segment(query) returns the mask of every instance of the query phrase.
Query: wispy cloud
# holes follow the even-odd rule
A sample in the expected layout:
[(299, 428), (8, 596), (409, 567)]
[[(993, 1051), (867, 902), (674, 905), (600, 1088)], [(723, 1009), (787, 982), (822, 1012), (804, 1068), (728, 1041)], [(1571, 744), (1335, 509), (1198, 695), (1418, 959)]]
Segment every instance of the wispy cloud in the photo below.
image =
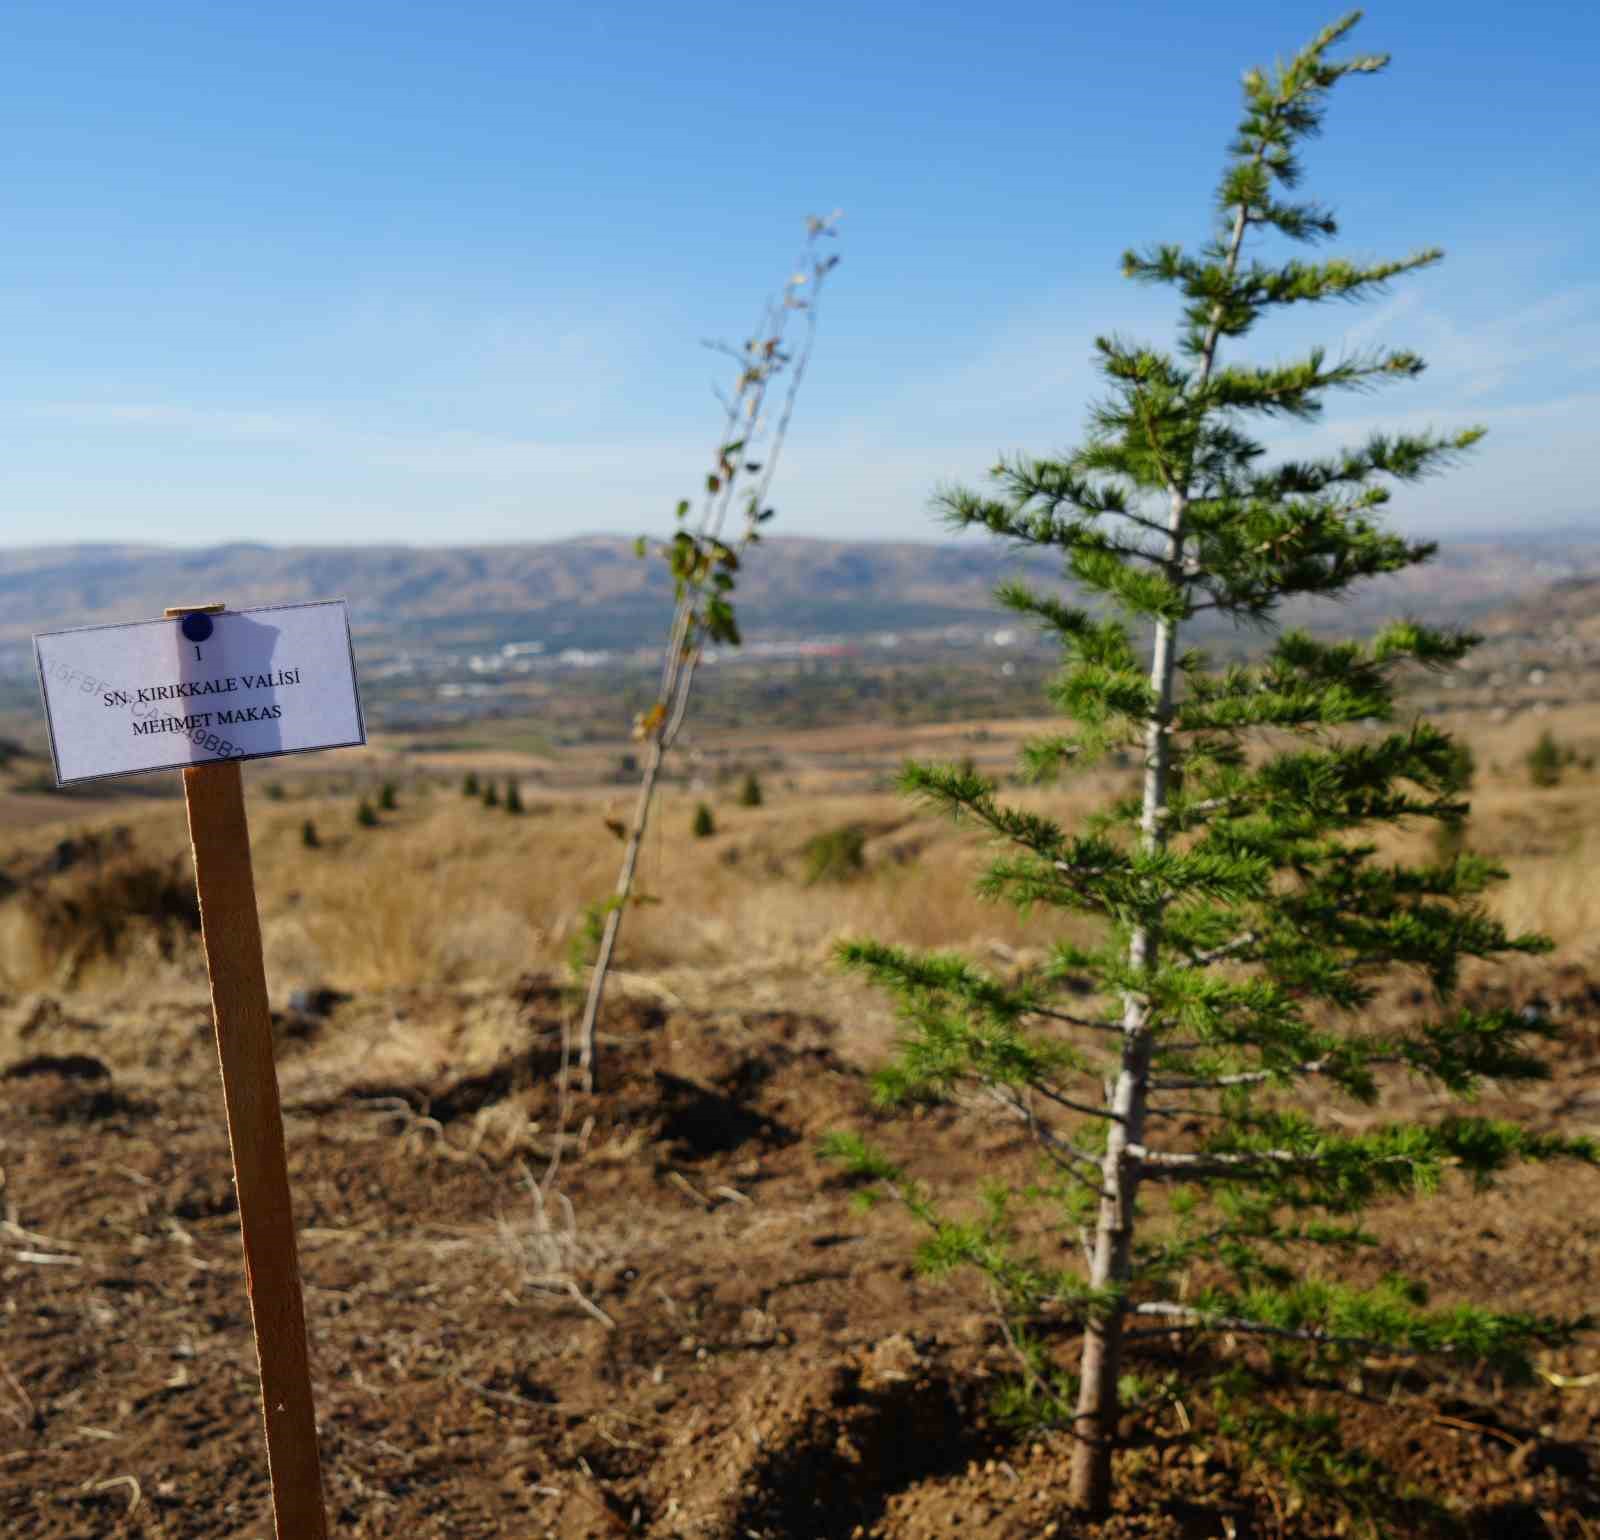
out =
[(1463, 399), (1477, 401), (1512, 391), (1521, 396), (1548, 383), (1551, 371), (1557, 376), (1600, 378), (1600, 286), (1574, 286), (1508, 312), (1465, 321), (1435, 309), (1423, 310), (1424, 352), (1436, 377), (1450, 382)]
[(167, 402), (128, 402), (68, 401), (30, 404), (25, 409), (28, 414), (42, 419), (91, 427), (116, 428), (233, 439), (279, 440), (301, 437), (308, 431), (304, 420), (270, 411), (222, 409)]
[[(388, 538), (425, 540), (538, 538), (575, 532), (655, 528), (701, 480), (718, 423), (708, 395), (657, 412), (657, 379), (644, 388), (628, 371), (629, 345), (607, 332), (540, 334), (526, 315), (506, 315), (447, 350), (447, 326), (437, 330), (437, 351), (382, 402), (340, 403), (282, 399), (222, 408), (183, 398), (62, 399), (0, 406), (15, 424), (64, 426), (93, 453), (28, 466), (25, 447), (8, 479), (40, 512), (72, 508), (106, 524), (159, 517), (164, 535), (222, 504), (238, 530), (271, 524), (280, 539), (354, 537), (379, 526)], [(1432, 364), (1422, 381), (1369, 397), (1330, 398), (1325, 421), (1271, 434), (1273, 454), (1315, 455), (1383, 431), (1488, 425), (1488, 441), (1455, 473), (1397, 492), (1392, 513), (1401, 527), (1443, 531), (1569, 521), (1597, 511), (1587, 467), (1600, 393), (1600, 287), (1572, 284), (1531, 302), (1511, 293), (1495, 305), (1469, 287), (1431, 298), (1415, 287), (1346, 318), (1324, 310), (1289, 315), (1238, 350), (1247, 357), (1288, 357), (1308, 341), (1332, 341), (1333, 351), (1414, 345)], [(1091, 361), (1092, 336), (1105, 329), (1162, 343), (1172, 336), (1172, 297), (1108, 283), (1089, 291), (1040, 294), (1004, 313), (985, 333), (951, 338), (941, 367), (905, 370), (847, 413), (828, 403), (827, 370), (848, 371), (848, 353), (818, 355), (824, 367), (804, 394), (773, 494), (783, 532), (938, 539), (929, 499), (942, 483), (979, 484), (1000, 452), (1051, 454), (1080, 440), (1085, 405), (1104, 389)], [(376, 307), (359, 327), (374, 335), (396, 316)]]
[(951, 357), (936, 370), (911, 376), (886, 406), (907, 424), (921, 420), (983, 422), (1009, 442), (1042, 418), (1060, 424), (1063, 430), (1074, 431), (1084, 404), (1103, 388), (1094, 364), (1094, 337), (1108, 331), (1162, 342), (1171, 335), (1171, 306), (1159, 304), (1154, 296), (1113, 280), (1088, 289), (1038, 295), (1015, 307), (993, 331), (951, 347)]

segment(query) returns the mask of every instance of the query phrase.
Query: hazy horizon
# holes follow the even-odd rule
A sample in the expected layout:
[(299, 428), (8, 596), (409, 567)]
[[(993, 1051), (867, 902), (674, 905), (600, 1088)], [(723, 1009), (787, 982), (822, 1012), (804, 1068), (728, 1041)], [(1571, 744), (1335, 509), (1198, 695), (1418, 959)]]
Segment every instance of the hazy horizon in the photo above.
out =
[[(114, 550), (160, 554), (213, 550), (261, 549), (267, 551), (304, 550), (335, 551), (399, 550), (436, 551), (488, 550), (603, 541), (631, 544), (642, 531), (589, 530), (543, 538), (488, 540), (314, 540), (270, 541), (242, 538), (205, 541), (77, 540), (41, 541), (13, 544), (0, 541), (0, 558), (35, 552), (64, 552), (76, 550)], [(1530, 541), (1543, 545), (1571, 536), (1600, 540), (1600, 516), (1590, 520), (1530, 528), (1503, 526), (1452, 534), (1430, 534), (1445, 549), (1453, 545), (1492, 545)], [(763, 534), (762, 545), (793, 541), (831, 544), (936, 547), (988, 541), (984, 532), (933, 533), (928, 535), (837, 535), (774, 531)], [(671, 534), (666, 527), (648, 532), (651, 536)]]

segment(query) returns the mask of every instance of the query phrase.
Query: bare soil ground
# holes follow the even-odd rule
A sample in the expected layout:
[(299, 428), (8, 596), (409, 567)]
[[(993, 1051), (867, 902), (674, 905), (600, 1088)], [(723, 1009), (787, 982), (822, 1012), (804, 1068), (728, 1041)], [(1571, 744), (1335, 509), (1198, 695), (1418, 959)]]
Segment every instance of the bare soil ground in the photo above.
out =
[[(1011, 1435), (990, 1413), (992, 1391), (1014, 1367), (997, 1323), (971, 1277), (928, 1282), (908, 1265), (914, 1230), (901, 1212), (853, 1210), (849, 1188), (815, 1152), (825, 1130), (875, 1123), (849, 1021), (793, 1006), (686, 1008), (645, 984), (616, 997), (596, 1096), (559, 1103), (562, 995), (550, 975), (529, 975), (506, 987), (378, 992), (305, 1002), (280, 1017), (281, 1068), (332, 1532), (351, 1537), (647, 1536), (688, 1540), (851, 1540), (855, 1537), (1323, 1537), (1360, 1531), (1332, 1506), (1308, 1506), (1234, 1442), (1192, 1439), (1204, 1403), (1170, 1405), (1130, 1432), (1115, 1515), (1091, 1527), (1065, 1509), (1067, 1434)], [(254, 1360), (209, 1013), (199, 988), (142, 996), (28, 994), (0, 1000), (0, 1532), (9, 1537), (269, 1537), (271, 1529)], [(1600, 1351), (1590, 1345), (1549, 1359), (1549, 1379), (1508, 1386), (1469, 1366), (1430, 1385), (1395, 1364), (1369, 1363), (1335, 1394), (1360, 1449), (1447, 1504), (1461, 1533), (1500, 1539), (1600, 1536)], [(1592, 1307), (1600, 1270), (1600, 1181), (1555, 1167), (1514, 1177), (1495, 1193), (1393, 1205), (1377, 1215), (1383, 1257), (1432, 1279), (1437, 1298), (1493, 1299), (1509, 1308), (1576, 1313)], [(1571, 1029), (1557, 1078), (1518, 1103), (1538, 1127), (1600, 1128), (1600, 988), (1577, 968), (1552, 965), (1518, 975)], [(873, 1130), (952, 1194), (1031, 1160), (1012, 1127), (943, 1109)], [(1376, 1534), (1434, 1534), (1419, 1507), (1380, 1510)]]
[[(1086, 1526), (1065, 1508), (1068, 1434), (1013, 1434), (990, 1409), (1016, 1364), (978, 1280), (917, 1275), (912, 1221), (891, 1207), (864, 1214), (815, 1146), (829, 1129), (861, 1127), (958, 1202), (986, 1175), (1022, 1180), (1033, 1157), (1014, 1127), (953, 1109), (879, 1123), (865, 1081), (891, 1030), (887, 1007), (828, 968), (831, 940), (844, 929), (1021, 964), (1038, 934), (968, 895), (977, 855), (966, 832), (920, 820), (881, 787), (908, 752), (1007, 767), (1023, 723), (864, 729), (719, 739), (658, 810), (643, 880), (665, 903), (630, 917), (608, 1008), (601, 1092), (561, 1104), (561, 964), (584, 902), (610, 889), (618, 849), (601, 818), (633, 797), (613, 773), (626, 744), (597, 745), (550, 768), (534, 757), (374, 749), (251, 775), (253, 846), (274, 1000), (328, 1500), (337, 1536), (649, 1536), (677, 1540), (929, 1540), (937, 1536), (1304, 1540), (1362, 1531), (1337, 1505), (1302, 1500), (1250, 1449), (1216, 1436), (1199, 1389), (1128, 1423), (1114, 1517)], [(210, 1015), (198, 960), (180, 802), (153, 796), (64, 797), (0, 791), (0, 1536), (269, 1537), (271, 1526), (256, 1374)], [(1531, 1385), (1506, 1385), (1473, 1364), (1430, 1382), (1399, 1363), (1374, 1361), (1317, 1395), (1342, 1412), (1356, 1448), (1452, 1516), (1441, 1526), (1418, 1505), (1377, 1503), (1368, 1533), (1600, 1538), (1600, 1341), (1548, 1357)], [(1554, 1080), (1520, 1094), (1514, 1110), (1539, 1128), (1600, 1135), (1599, 827), (1592, 772), (1531, 792), (1521, 760), (1544, 721), (1588, 754), (1600, 740), (1592, 711), (1483, 729), (1472, 841), (1513, 869), (1501, 905), (1509, 923), (1554, 932), (1558, 959), (1522, 965), (1497, 989), (1551, 1011), (1567, 1030)], [(1371, 1267), (1425, 1277), (1435, 1296), (1569, 1316), (1594, 1309), (1600, 1275), (1600, 1176), (1558, 1166), (1516, 1174), (1495, 1191), (1386, 1206)], [(805, 841), (846, 824), (866, 835), (863, 871), (841, 886), (805, 887)], [(455, 794), (464, 771), (522, 775), (529, 816), (511, 821)], [(396, 777), (401, 810), (358, 832), (353, 802)], [(1157, 1338), (1143, 1367), (1200, 1374), (1213, 1365)], [(732, 801), (743, 768), (760, 770), (768, 800), (756, 810)], [(716, 804), (717, 836), (690, 838), (689, 809), (702, 796)], [(1417, 1110), (1418, 1092), (1392, 1088), (1376, 1116)]]

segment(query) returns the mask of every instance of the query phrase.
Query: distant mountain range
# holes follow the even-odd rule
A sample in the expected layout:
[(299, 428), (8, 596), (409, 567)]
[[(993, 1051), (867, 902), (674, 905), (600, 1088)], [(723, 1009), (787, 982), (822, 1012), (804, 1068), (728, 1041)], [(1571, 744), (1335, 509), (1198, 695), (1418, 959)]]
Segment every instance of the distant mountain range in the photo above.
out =
[[(460, 647), (515, 639), (543, 641), (550, 648), (630, 648), (660, 641), (671, 603), (670, 581), (660, 559), (639, 560), (625, 538), (594, 537), (539, 544), (443, 548), (399, 546), (285, 547), (239, 543), (197, 550), (127, 545), (62, 545), (0, 549), (0, 650), (13, 665), (29, 655), (28, 639), (34, 631), (154, 617), (167, 605), (221, 600), (235, 607), (344, 596), (364, 652), (411, 646)], [(1003, 623), (991, 596), (996, 583), (1010, 575), (1054, 582), (1060, 564), (1006, 550), (991, 542), (929, 544), (772, 538), (750, 552), (735, 597), (747, 640), (923, 632), (956, 625)], [(1580, 610), (1600, 596), (1600, 524), (1588, 531), (1448, 541), (1434, 563), (1361, 588), (1341, 610), (1340, 625), (1359, 627), (1390, 614), (1475, 621), (1521, 604), (1535, 622), (1541, 610), (1526, 603), (1558, 584)]]

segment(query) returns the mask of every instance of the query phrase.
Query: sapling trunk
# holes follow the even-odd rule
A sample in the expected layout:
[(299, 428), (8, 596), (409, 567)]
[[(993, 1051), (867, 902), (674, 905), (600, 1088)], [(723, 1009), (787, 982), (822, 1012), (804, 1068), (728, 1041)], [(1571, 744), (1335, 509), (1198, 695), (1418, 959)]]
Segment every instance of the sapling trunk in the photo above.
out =
[(650, 738), (632, 821), (626, 836), (624, 854), (594, 962), (579, 1035), (579, 1072), (581, 1088), (587, 1093), (594, 1091), (597, 1023), (625, 907), (630, 899), (661, 768), (686, 711), (698, 653), (686, 655), (682, 649), (692, 620), (685, 603), (680, 602), (668, 640), (669, 665), (668, 675), (677, 709)]
[[(1115, 1305), (1094, 1312), (1086, 1325), (1070, 1484), (1070, 1502), (1087, 1514), (1102, 1515), (1108, 1510), (1111, 1490), (1111, 1459), (1120, 1413), (1119, 1386), (1124, 1310), (1121, 1292), (1129, 1280), (1140, 1166), (1127, 1150), (1143, 1146), (1152, 1053), (1151, 1022), (1147, 999), (1130, 992), (1123, 1001), (1121, 1064), (1113, 1092), (1090, 1282), (1092, 1289), (1116, 1293)], [(1171, 761), (1170, 727), (1177, 669), (1178, 621), (1164, 617), (1155, 623), (1150, 682), (1153, 708), (1145, 729), (1145, 760), (1139, 840), (1144, 852), (1156, 852), (1165, 844)], [(1168, 471), (1157, 440), (1157, 456), (1171, 496), (1164, 565), (1173, 584), (1182, 582), (1191, 465), (1185, 464)], [(1129, 969), (1136, 977), (1154, 972), (1161, 945), (1159, 908), (1134, 927), (1129, 943)], [(1195, 393), (1203, 392), (1210, 378), (1220, 333), (1222, 306), (1213, 305), (1195, 378)], [(1246, 224), (1243, 206), (1237, 208), (1224, 269), (1230, 281), (1235, 276)]]
[[(1143, 1145), (1150, 1076), (1151, 1041), (1148, 1003), (1141, 995), (1130, 993), (1124, 1000), (1121, 1064), (1113, 1092), (1090, 1281), (1091, 1289), (1119, 1293), (1114, 1307), (1094, 1313), (1086, 1325), (1069, 1494), (1072, 1504), (1087, 1513), (1102, 1514), (1109, 1508), (1112, 1454), (1120, 1413), (1119, 1386), (1124, 1313), (1120, 1292), (1129, 1280), (1139, 1165), (1127, 1152)], [(1162, 844), (1170, 761), (1167, 729), (1175, 670), (1176, 624), (1164, 621), (1158, 626), (1151, 681), (1158, 708), (1147, 729), (1141, 839), (1148, 850)], [(1143, 974), (1154, 967), (1160, 940), (1158, 922), (1136, 926), (1130, 941), (1129, 959), (1132, 970)], [(1175, 499), (1171, 548), (1181, 554), (1182, 504)]]
[(624, 908), (631, 894), (661, 765), (666, 751), (658, 737), (650, 745), (613, 897), (613, 904), (608, 910), (592, 970), (579, 1036), (579, 1074), (581, 1087), (587, 1093), (594, 1090), (594, 1072), (596, 1028)]

